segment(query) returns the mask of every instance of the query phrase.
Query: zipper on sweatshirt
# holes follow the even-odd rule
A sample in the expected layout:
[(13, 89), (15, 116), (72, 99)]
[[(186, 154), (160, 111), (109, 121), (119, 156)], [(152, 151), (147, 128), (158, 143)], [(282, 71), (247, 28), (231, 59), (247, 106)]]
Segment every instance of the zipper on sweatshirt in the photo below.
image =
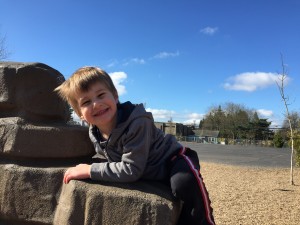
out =
[(109, 141), (111, 137), (111, 133), (106, 141), (105, 145), (105, 149), (104, 147), (103, 151), (109, 162), (111, 162), (112, 161), (109, 156), (108, 152), (106, 151)]
[(97, 136), (99, 137), (98, 141), (96, 137), (96, 141), (99, 146), (99, 147), (103, 152), (105, 156), (109, 163), (110, 162), (112, 161), (109, 156), (109, 155), (106, 150), (107, 148), (108, 142), (111, 136), (111, 133), (109, 136), (107, 140), (102, 142), (101, 141), (101, 136), (102, 136), (98, 128), (96, 130)]

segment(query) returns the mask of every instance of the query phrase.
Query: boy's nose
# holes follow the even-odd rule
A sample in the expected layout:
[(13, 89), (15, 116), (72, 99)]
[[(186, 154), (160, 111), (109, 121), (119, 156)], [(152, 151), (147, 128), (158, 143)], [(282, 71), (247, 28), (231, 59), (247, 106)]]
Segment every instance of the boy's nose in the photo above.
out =
[(94, 100), (93, 103), (93, 108), (97, 108), (100, 104), (100, 101), (98, 100)]

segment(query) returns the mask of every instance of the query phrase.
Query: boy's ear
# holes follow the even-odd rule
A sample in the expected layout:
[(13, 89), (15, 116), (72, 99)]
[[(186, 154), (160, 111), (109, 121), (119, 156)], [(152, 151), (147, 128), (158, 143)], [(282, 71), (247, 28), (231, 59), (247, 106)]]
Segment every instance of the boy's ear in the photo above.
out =
[(119, 102), (119, 98), (117, 94), (114, 95), (114, 97), (117, 104)]

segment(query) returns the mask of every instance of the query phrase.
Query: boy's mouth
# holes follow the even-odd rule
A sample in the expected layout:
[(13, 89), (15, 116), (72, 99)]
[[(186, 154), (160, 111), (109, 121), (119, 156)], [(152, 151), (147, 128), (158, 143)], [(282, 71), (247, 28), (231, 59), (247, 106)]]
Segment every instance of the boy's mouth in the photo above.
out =
[(100, 116), (106, 113), (109, 109), (110, 108), (106, 108), (106, 109), (101, 110), (97, 112), (93, 115), (95, 117)]

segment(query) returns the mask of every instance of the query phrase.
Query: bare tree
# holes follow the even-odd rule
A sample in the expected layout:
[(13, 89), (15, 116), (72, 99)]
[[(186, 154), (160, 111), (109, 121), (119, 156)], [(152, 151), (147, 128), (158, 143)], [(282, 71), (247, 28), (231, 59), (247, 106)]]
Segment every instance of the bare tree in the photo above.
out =
[(286, 113), (286, 117), (288, 121), (289, 125), (290, 134), (291, 146), (291, 164), (290, 177), (290, 181), (291, 185), (294, 185), (293, 174), (293, 165), (294, 147), (294, 130), (292, 124), (290, 111), (289, 113), (289, 98), (285, 93), (285, 87), (287, 76), (287, 71), (286, 66), (284, 63), (283, 57), (281, 54), (281, 60), (282, 72), (283, 73), (279, 74), (279, 81), (276, 82), (280, 93), (280, 95), (284, 104)]

